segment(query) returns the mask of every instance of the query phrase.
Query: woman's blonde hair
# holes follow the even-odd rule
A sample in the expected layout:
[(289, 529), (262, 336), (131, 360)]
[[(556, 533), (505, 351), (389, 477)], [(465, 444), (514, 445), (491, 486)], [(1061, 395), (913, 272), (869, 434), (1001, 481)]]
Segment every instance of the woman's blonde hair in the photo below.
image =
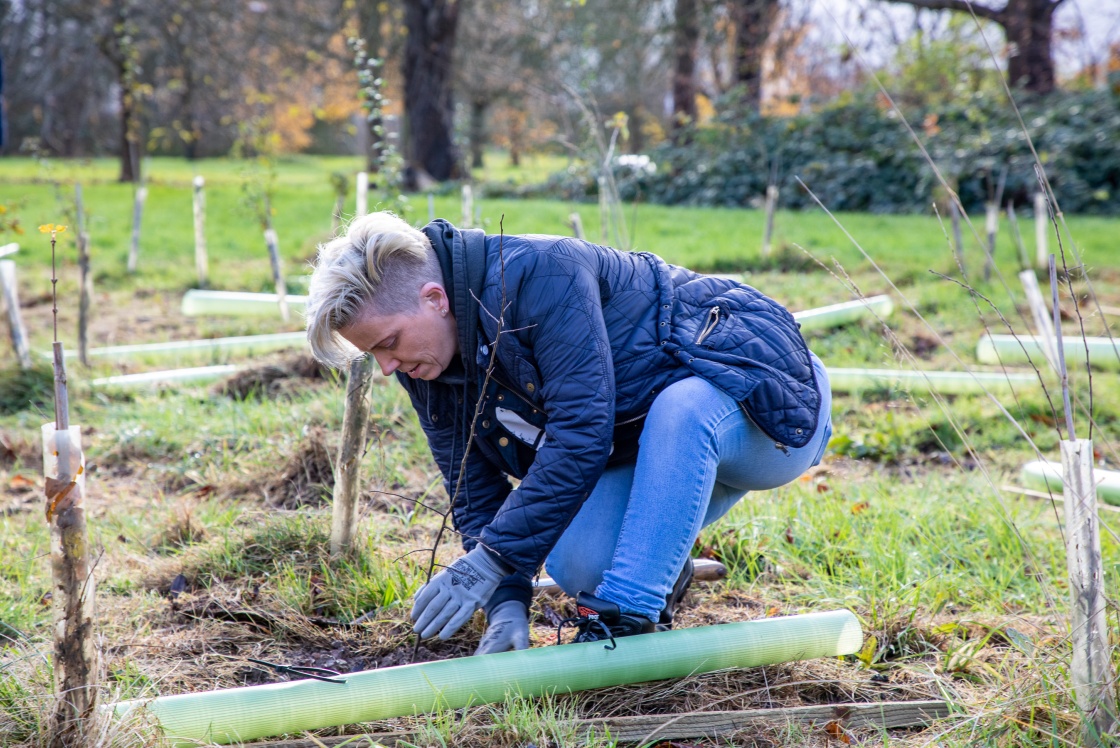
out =
[(337, 368), (342, 368), (359, 355), (359, 351), (336, 331), (353, 323), (367, 308), (378, 316), (414, 312), (419, 306), (419, 290), (427, 282), (443, 283), (439, 262), (426, 236), (392, 213), (378, 212), (360, 217), (351, 222), (345, 234), (319, 246), (310, 282), (306, 311), (307, 333), (313, 355), (319, 360)]

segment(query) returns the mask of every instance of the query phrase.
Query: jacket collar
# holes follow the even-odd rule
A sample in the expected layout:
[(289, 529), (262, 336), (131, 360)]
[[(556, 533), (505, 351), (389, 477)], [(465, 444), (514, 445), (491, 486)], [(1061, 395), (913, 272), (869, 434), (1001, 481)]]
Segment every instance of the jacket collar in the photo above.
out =
[(438, 258), (450, 304), (456, 319), (459, 339), (459, 346), (467, 381), (477, 380), (479, 374), (477, 361), (478, 337), (480, 325), (479, 304), (482, 294), (486, 268), (485, 232), (477, 229), (467, 230), (458, 229), (445, 219), (436, 219), (423, 228), (422, 232), (427, 236)]

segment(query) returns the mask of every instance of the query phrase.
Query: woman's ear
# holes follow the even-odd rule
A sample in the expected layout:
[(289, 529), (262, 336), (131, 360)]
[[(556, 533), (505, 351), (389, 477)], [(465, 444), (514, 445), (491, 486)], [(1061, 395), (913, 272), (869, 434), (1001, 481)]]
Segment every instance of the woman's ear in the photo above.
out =
[(445, 289), (441, 284), (434, 282), (428, 282), (421, 287), (420, 292), (420, 298), (422, 303), (430, 304), (437, 311), (445, 314), (449, 311), (449, 300)]

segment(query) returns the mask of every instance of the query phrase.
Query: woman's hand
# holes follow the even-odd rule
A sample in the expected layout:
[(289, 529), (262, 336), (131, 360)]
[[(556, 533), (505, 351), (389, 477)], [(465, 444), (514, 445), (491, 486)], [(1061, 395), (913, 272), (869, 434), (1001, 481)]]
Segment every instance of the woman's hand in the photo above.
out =
[(435, 576), (416, 594), (411, 615), (415, 630), (423, 639), (438, 634), (441, 639), (448, 639), (488, 600), (502, 579), (513, 570), (480, 544)]
[(524, 603), (517, 600), (507, 600), (494, 608), (488, 615), (488, 626), (475, 655), (493, 654), (502, 652), (523, 650), (529, 648), (529, 636), (528, 613)]

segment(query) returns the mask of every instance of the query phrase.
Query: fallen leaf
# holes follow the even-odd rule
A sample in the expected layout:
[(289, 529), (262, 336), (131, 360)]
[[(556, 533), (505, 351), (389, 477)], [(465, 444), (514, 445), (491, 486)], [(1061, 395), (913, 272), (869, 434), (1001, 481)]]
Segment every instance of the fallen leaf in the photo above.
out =
[(785, 539), (787, 543), (794, 544), (794, 538), (792, 530), (792, 527), (787, 525), (787, 527), (785, 530)]
[(825, 726), (825, 730), (829, 737), (836, 739), (845, 744), (851, 744), (851, 739), (839, 721), (834, 720), (829, 722)]
[(864, 501), (853, 505), (851, 508), (851, 512), (855, 515), (858, 515), (870, 508), (870, 502)]
[(780, 608), (777, 606), (772, 606), (767, 609), (766, 613), (766, 617), (774, 617), (780, 615)]
[(37, 482), (21, 474), (14, 474), (9, 481), (9, 487), (12, 489), (21, 489), (34, 488), (37, 486)]
[(819, 493), (825, 493), (831, 491), (830, 487), (827, 483), (821, 482), (816, 485), (816, 491)]

